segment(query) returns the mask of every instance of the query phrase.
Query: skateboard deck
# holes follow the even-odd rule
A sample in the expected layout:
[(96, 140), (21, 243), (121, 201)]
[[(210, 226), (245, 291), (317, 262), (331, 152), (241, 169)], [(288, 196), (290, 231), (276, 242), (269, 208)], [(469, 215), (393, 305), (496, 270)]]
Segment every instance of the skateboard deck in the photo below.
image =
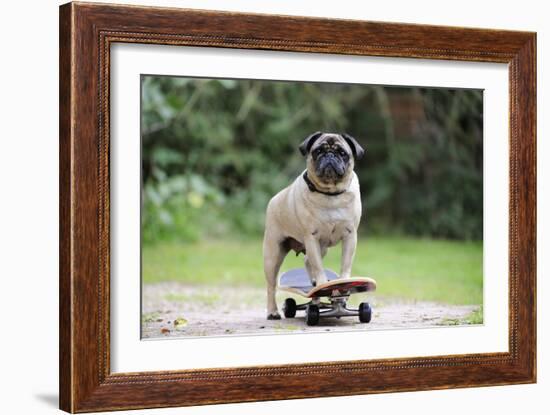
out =
[(305, 268), (298, 268), (287, 271), (280, 276), (279, 283), (279, 289), (309, 298), (318, 297), (329, 297), (341, 295), (350, 295), (359, 292), (375, 291), (376, 287), (376, 280), (366, 277), (361, 277), (341, 278), (333, 271), (325, 269), (325, 273), (328, 281), (317, 286), (313, 286)]

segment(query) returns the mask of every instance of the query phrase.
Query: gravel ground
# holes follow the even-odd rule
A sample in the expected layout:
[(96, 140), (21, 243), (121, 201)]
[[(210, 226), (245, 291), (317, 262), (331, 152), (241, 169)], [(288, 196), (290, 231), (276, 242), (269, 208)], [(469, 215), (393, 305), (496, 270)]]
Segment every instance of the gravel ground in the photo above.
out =
[[(241, 287), (194, 286), (171, 282), (143, 285), (142, 318), (142, 338), (147, 339), (155, 338), (286, 333), (318, 332), (429, 327), (447, 325), (468, 324), (468, 317), (480, 307), (476, 306), (457, 306), (425, 302), (407, 302), (389, 298), (381, 298), (374, 293), (356, 294), (350, 298), (349, 305), (355, 306), (362, 301), (368, 301), (373, 308), (372, 322), (365, 324), (360, 323), (357, 317), (330, 318), (322, 319), (317, 327), (306, 326), (303, 311), (298, 311), (295, 319), (267, 320), (265, 316), (265, 290), (261, 288)], [(281, 292), (277, 296), (279, 305), (288, 297), (293, 297), (300, 303), (306, 302), (304, 298)]]

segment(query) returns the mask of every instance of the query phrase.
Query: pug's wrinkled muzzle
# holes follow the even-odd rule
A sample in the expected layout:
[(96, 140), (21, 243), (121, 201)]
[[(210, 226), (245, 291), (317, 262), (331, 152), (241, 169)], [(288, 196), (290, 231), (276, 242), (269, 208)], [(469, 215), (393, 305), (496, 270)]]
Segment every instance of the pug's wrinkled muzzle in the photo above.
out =
[(319, 176), (329, 178), (342, 177), (345, 173), (345, 167), (341, 161), (337, 157), (331, 153), (328, 153), (319, 160), (317, 172)]

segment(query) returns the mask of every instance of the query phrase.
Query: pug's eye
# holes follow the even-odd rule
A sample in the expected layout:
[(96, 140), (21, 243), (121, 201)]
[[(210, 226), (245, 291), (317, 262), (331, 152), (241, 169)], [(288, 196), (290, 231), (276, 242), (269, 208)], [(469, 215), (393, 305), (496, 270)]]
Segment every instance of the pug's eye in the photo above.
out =
[(318, 148), (314, 150), (312, 154), (315, 156), (317, 156), (321, 153), (321, 149), (319, 148)]
[(344, 157), (348, 155), (347, 154), (344, 150), (340, 150), (339, 152), (340, 156)]

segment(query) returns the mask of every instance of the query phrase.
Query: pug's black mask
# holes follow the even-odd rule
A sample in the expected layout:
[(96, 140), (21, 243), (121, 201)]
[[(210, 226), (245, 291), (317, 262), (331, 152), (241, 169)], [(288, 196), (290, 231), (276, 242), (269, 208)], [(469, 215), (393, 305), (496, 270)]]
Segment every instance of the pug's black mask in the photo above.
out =
[(331, 137), (318, 146), (311, 152), (315, 167), (315, 171), (318, 178), (330, 181), (336, 181), (345, 175), (351, 155)]
[(319, 180), (329, 183), (338, 183), (353, 167), (355, 159), (360, 159), (364, 153), (363, 149), (354, 138), (346, 134), (338, 134), (317, 132), (308, 137), (300, 146), (300, 150), (303, 155), (311, 154), (311, 162), (313, 165), (315, 174)]

